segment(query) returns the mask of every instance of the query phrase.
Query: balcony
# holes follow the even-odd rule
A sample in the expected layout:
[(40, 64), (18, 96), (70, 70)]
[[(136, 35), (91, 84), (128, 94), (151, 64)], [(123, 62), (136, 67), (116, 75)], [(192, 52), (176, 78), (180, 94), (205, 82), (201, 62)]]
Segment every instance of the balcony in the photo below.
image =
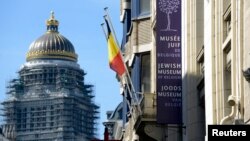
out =
[(139, 105), (141, 109), (141, 115), (138, 109), (135, 109), (132, 113), (135, 119), (135, 123), (134, 125), (135, 129), (140, 128), (140, 127), (143, 123), (144, 122), (156, 122), (156, 94), (152, 93), (143, 93), (143, 98), (139, 101)]

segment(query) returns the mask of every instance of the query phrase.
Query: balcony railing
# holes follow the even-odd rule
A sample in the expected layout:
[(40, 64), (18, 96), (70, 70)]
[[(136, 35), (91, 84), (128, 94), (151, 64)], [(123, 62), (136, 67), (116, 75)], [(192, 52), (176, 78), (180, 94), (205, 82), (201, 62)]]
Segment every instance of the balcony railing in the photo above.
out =
[(156, 121), (156, 94), (152, 93), (145, 93), (141, 94), (143, 95), (142, 99), (139, 101), (139, 105), (141, 109), (141, 113), (140, 113), (138, 108), (135, 108), (132, 113), (132, 117), (134, 118), (135, 122), (134, 126), (137, 128), (142, 121)]

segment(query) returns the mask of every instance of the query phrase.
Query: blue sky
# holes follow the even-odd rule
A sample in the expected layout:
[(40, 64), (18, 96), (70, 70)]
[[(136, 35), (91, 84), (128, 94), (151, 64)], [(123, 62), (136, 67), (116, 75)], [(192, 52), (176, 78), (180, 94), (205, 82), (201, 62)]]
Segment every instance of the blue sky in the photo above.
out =
[(52, 10), (55, 12), (55, 18), (60, 22), (59, 29), (60, 33), (72, 42), (78, 55), (78, 62), (87, 74), (85, 78), (85, 82), (95, 85), (96, 103), (101, 106), (100, 111), (99, 129), (98, 133), (102, 138), (103, 132), (103, 127), (102, 122), (106, 120), (106, 110), (114, 110), (121, 101), (122, 97), (119, 93), (119, 84), (115, 77), (115, 73), (109, 68), (107, 52), (107, 43), (100, 25), (103, 21), (104, 7), (109, 7), (109, 11), (112, 22), (115, 29), (118, 40), (121, 41), (122, 26), (119, 19), (120, 13), (120, 7), (119, 0), (40, 0), (0, 0), (0, 20), (1, 18), (0, 27), (0, 67), (1, 65), (0, 74), (0, 99), (1, 103), (6, 97), (5, 90), (6, 82), (12, 78), (17, 77), (17, 72), (21, 65), (25, 63), (25, 57), (31, 42), (35, 40), (46, 32), (46, 27), (45, 22), (49, 17)]

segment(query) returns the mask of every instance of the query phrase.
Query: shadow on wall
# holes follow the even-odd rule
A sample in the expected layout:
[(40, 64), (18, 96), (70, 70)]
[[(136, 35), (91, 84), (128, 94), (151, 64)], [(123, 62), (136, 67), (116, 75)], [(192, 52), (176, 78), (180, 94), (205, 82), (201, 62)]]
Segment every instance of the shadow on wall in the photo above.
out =
[(183, 136), (184, 140), (188, 140), (196, 138), (197, 140), (198, 141), (205, 141), (206, 129), (206, 125), (205, 116), (206, 118), (205, 111), (205, 89), (204, 76), (202, 72), (201, 75), (193, 75), (189, 74), (185, 75), (182, 83), (183, 91), (182, 95), (183, 103), (183, 120), (184, 126), (187, 128), (183, 128)]

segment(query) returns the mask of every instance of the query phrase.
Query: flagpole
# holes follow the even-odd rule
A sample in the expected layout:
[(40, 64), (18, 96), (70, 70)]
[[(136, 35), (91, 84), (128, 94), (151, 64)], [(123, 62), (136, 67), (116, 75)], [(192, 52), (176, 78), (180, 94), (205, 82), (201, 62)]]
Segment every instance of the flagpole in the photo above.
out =
[(108, 13), (108, 7), (105, 7), (104, 10), (106, 13), (104, 17), (106, 16), (109, 18), (107, 19), (110, 25), (112, 31), (114, 35), (115, 40), (118, 46), (119, 46), (118, 42), (119, 43), (116, 37), (117, 37), (113, 27), (113, 23), (112, 25), (111, 19)]
[[(129, 102), (127, 98), (127, 91), (126, 93), (125, 91), (124, 96), (126, 100), (127, 106), (128, 104), (129, 111), (133, 110), (132, 109)], [(135, 122), (135, 117), (131, 114), (132, 117)], [(130, 93), (131, 101), (133, 101), (132, 96), (131, 98), (131, 94)], [(126, 85), (122, 87), (125, 89), (126, 87)], [(131, 113), (132, 112), (130, 112), (130, 113)]]
[[(126, 86), (124, 86), (126, 83), (128, 84), (127, 79), (123, 78), (123, 76), (119, 76), (121, 80), (120, 82), (123, 88), (125, 89)], [(104, 28), (104, 23), (101, 24), (103, 31), (103, 32), (105, 36), (106, 40), (108, 40), (108, 36)], [(129, 86), (130, 85), (127, 86), (128, 88), (129, 94), (133, 103), (135, 103), (133, 98), (131, 94), (131, 90)], [(127, 99), (126, 100), (126, 101), (129, 107), (130, 112), (131, 111), (131, 107)], [(125, 81), (125, 84), (122, 83), (122, 77)], [(132, 115), (131, 115), (133, 118), (135, 120), (134, 116)], [(125, 98), (127, 95), (126, 93), (126, 95)]]
[[(131, 98), (132, 103), (130, 104), (133, 105), (135, 104), (138, 108), (139, 113), (141, 114), (142, 112), (141, 113), (141, 108), (139, 106), (138, 99), (137, 99), (135, 91), (132, 92), (131, 90), (132, 84), (133, 86), (132, 82), (130, 82), (131, 86), (129, 85), (128, 78), (125, 76), (123, 76), (124, 81), (125, 79), (125, 84), (127, 84), (128, 91)], [(134, 95), (131, 94), (134, 93)], [(135, 99), (134, 98), (136, 98), (136, 102)], [(124, 87), (125, 89), (125, 86)]]
[(107, 41), (108, 39), (107, 34), (104, 28), (104, 23), (102, 23), (101, 26), (106, 39)]
[[(126, 72), (129, 82), (131, 85), (132, 91), (134, 92), (132, 92), (135, 96), (136, 101), (136, 105), (138, 106), (139, 113), (141, 114), (141, 109), (138, 105), (139, 105), (139, 101), (137, 95), (133, 84), (129, 73), (126, 64), (125, 66), (125, 62), (123, 56), (121, 55), (122, 60), (124, 64)], [(105, 7), (104, 9), (106, 13), (106, 16), (105, 14), (104, 18), (107, 17), (106, 20), (107, 18), (107, 20), (110, 25), (112, 31), (114, 35), (115, 40), (117, 45), (119, 46), (119, 43), (116, 37), (116, 35), (112, 24), (111, 19), (108, 13), (108, 7)]]

